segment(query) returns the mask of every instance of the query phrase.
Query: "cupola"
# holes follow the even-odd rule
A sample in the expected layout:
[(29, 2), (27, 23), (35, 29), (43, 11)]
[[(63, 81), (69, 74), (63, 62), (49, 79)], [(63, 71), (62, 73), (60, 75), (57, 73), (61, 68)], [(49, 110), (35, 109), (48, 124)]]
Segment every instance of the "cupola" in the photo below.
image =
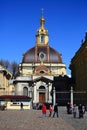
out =
[(44, 27), (45, 21), (44, 17), (42, 15), (42, 18), (40, 20), (40, 27), (37, 31), (36, 36), (36, 45), (48, 45), (48, 30)]

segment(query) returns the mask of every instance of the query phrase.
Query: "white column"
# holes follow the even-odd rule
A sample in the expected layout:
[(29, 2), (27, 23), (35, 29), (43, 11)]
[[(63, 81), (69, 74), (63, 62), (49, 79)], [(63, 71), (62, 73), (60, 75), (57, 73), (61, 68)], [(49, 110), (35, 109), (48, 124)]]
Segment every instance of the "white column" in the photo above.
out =
[(29, 90), (29, 95), (32, 99), (32, 87), (30, 87)]
[(31, 99), (30, 104), (30, 109), (32, 109), (33, 101), (33, 93), (32, 95), (33, 91), (32, 87), (33, 86), (29, 87), (29, 95)]
[(73, 108), (73, 87), (71, 87), (71, 105)]
[(37, 93), (36, 88), (36, 84), (34, 82), (34, 96), (33, 94), (34, 98), (33, 103), (36, 103), (37, 101)]
[(53, 106), (55, 106), (56, 102), (56, 95), (55, 86), (53, 89)]
[(52, 87), (51, 83), (50, 82), (48, 88), (49, 86), (49, 103), (53, 102), (52, 101), (51, 91)]

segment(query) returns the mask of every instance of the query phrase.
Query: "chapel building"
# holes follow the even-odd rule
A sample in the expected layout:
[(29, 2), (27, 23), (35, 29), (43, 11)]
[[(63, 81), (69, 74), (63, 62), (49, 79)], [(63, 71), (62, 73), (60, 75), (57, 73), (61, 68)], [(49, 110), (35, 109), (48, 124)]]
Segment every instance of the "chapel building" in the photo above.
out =
[(42, 16), (40, 20), (40, 26), (36, 33), (36, 42), (35, 46), (31, 48), (23, 54), (22, 62), (19, 65), (19, 74), (14, 81), (15, 89), (15, 94), (18, 95), (24, 95), (28, 96), (32, 98), (31, 102), (34, 104), (38, 103), (42, 103), (46, 102), (48, 103), (52, 103), (52, 94), (51, 96), (53, 82), (54, 78), (54, 76), (65, 76), (66, 74), (66, 65), (63, 63), (61, 54), (56, 50), (50, 46), (49, 41), (49, 36), (48, 31), (45, 27), (45, 20), (43, 16)]

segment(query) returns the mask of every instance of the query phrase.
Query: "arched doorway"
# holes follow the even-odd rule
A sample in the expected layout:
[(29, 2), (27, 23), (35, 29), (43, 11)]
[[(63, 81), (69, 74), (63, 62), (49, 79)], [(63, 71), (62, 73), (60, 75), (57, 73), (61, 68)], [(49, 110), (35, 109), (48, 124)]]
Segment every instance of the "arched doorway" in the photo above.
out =
[(28, 89), (29, 88), (25, 87), (23, 89), (23, 95), (28, 96)]
[(39, 103), (44, 103), (45, 101), (45, 87), (44, 86), (40, 86), (39, 89)]

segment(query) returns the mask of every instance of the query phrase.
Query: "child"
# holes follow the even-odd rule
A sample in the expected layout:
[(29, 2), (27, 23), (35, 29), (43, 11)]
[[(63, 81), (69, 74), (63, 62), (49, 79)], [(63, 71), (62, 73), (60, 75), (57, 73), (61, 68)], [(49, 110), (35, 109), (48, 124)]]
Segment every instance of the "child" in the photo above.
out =
[(50, 105), (49, 109), (50, 115), (49, 113), (49, 117), (51, 117), (53, 110), (52, 106)]

